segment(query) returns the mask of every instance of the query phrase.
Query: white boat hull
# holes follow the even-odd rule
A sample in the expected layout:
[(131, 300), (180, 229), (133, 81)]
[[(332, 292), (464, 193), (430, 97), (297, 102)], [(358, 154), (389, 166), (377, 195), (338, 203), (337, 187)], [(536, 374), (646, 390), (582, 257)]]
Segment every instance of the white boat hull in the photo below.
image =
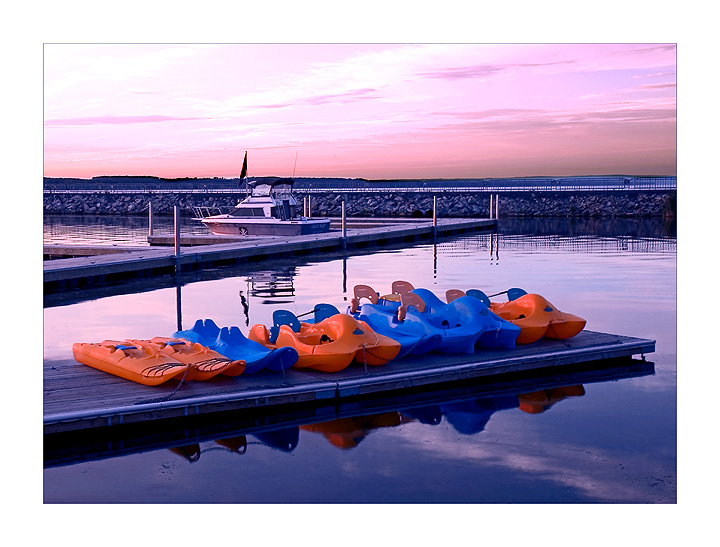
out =
[(330, 219), (285, 220), (269, 219), (240, 220), (236, 218), (218, 218), (208, 217), (201, 220), (207, 226), (214, 235), (301, 235), (323, 233), (329, 232), (330, 226)]

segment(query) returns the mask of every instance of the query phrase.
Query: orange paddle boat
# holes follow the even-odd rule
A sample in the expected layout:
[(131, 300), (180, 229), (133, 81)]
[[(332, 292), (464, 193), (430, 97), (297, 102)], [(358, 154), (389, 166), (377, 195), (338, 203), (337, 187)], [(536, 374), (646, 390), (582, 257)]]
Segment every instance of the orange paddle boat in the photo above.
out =
[(521, 331), (516, 342), (522, 344), (534, 343), (544, 337), (555, 339), (568, 339), (580, 333), (586, 325), (586, 320), (571, 314), (562, 312), (542, 296), (537, 294), (526, 294), (514, 300), (503, 303), (491, 303), (490, 310), (500, 317), (520, 327)]
[(359, 321), (347, 314), (336, 314), (315, 324), (296, 321), (291, 324), (282, 324), (273, 330), (272, 336), (265, 325), (254, 325), (250, 330), (248, 338), (261, 344), (270, 349), (281, 347), (292, 347), (298, 352), (299, 358), (293, 368), (302, 369), (307, 368), (327, 372), (337, 372), (346, 368), (354, 361), (362, 364), (373, 365), (384, 365), (396, 357), (400, 350), (400, 344), (388, 337), (375, 333), (365, 322)]
[(160, 352), (156, 348), (135, 346), (125, 342), (105, 341), (101, 343), (74, 343), (72, 347), (74, 357), (78, 362), (114, 375), (148, 386), (156, 386), (172, 379), (179, 379), (190, 375), (190, 366)]

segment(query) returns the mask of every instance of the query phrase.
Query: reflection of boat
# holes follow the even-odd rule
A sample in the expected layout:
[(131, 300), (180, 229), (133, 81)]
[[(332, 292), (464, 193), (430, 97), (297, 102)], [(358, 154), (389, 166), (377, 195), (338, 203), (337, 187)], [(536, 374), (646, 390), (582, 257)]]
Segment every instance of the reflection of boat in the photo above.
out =
[(536, 414), (544, 412), (558, 402), (568, 397), (577, 397), (585, 395), (585, 388), (581, 385), (576, 385), (572, 386), (563, 386), (519, 395), (519, 408), (525, 412), (532, 414)]
[(74, 357), (78, 362), (114, 375), (148, 386), (155, 386), (163, 383), (171, 379), (179, 379), (191, 375), (190, 366), (182, 363), (171, 357), (159, 352), (157, 348), (149, 348), (139, 347), (126, 343), (108, 340), (101, 343), (74, 343), (72, 347)]
[(253, 433), (254, 438), (255, 437), (264, 444), (272, 448), (287, 452), (292, 452), (296, 447), (299, 441), (299, 430), (297, 426), (293, 426), (293, 427)]
[(195, 462), (199, 460), (201, 453), (201, 449), (198, 443), (177, 447), (170, 448), (170, 451), (184, 458), (190, 462)]
[(312, 234), (329, 232), (330, 219), (314, 219), (301, 216), (298, 203), (290, 190), (295, 180), (291, 178), (280, 178), (272, 180), (260, 180), (250, 181), (246, 184), (252, 189), (251, 195), (244, 199), (228, 212), (223, 212), (221, 208), (194, 207), (196, 218), (209, 228), (214, 235), (295, 235)]
[(322, 434), (332, 445), (342, 449), (350, 449), (356, 447), (371, 431), (380, 428), (393, 427), (413, 421), (395, 411), (384, 413), (342, 418), (314, 424), (299, 426), (301, 430)]
[(265, 325), (253, 325), (248, 335), (250, 339), (270, 349), (287, 347), (296, 349), (299, 356), (295, 369), (308, 368), (328, 372), (337, 372), (344, 369), (354, 361), (370, 365), (383, 365), (396, 357), (400, 349), (399, 343), (385, 336), (376, 333), (366, 324), (346, 314), (336, 314), (315, 324), (301, 323), (296, 319), (289, 324), (281, 324), (275, 329), (268, 330)]
[(191, 329), (174, 333), (173, 337), (196, 342), (211, 349), (232, 360), (241, 359), (246, 363), (244, 374), (251, 374), (265, 368), (276, 371), (287, 370), (297, 362), (298, 355), (296, 350), (292, 348), (279, 348), (271, 350), (256, 342), (245, 337), (237, 326), (219, 328), (211, 319), (200, 320), (199, 318)]
[(242, 360), (231, 360), (203, 345), (176, 338), (156, 337), (150, 340), (129, 340), (129, 342), (139, 346), (155, 346), (161, 352), (187, 365), (191, 365), (196, 370), (194, 380), (205, 380), (220, 374), (228, 376), (237, 376), (243, 373), (246, 363)]
[(518, 407), (518, 397), (509, 395), (487, 398), (481, 398), (470, 400), (447, 403), (440, 405), (440, 410), (447, 420), (457, 432), (466, 435), (473, 435), (482, 432), (494, 413), (501, 410), (513, 409)]

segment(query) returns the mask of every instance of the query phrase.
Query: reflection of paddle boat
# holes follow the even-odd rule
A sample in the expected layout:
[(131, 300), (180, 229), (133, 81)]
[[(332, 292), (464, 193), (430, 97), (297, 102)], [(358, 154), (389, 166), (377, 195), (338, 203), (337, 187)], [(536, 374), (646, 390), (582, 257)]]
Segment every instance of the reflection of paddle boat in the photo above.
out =
[(364, 416), (346, 417), (315, 424), (298, 426), (301, 430), (321, 434), (335, 447), (346, 450), (356, 447), (372, 430), (380, 428), (395, 427), (413, 421), (395, 411)]
[(279, 348), (271, 350), (244, 336), (237, 326), (219, 328), (211, 319), (196, 320), (192, 329), (173, 333), (173, 337), (187, 340), (198, 343), (211, 349), (232, 360), (242, 360), (246, 363), (244, 374), (252, 374), (266, 368), (275, 371), (281, 371), (289, 369), (297, 362), (298, 356), (296, 351), (292, 348)]
[(220, 374), (228, 376), (237, 376), (243, 373), (246, 363), (242, 360), (231, 360), (203, 345), (176, 338), (156, 337), (150, 340), (129, 340), (128, 342), (138, 346), (154, 346), (161, 352), (187, 365), (191, 365), (196, 370), (194, 380), (205, 380)]
[[(490, 302), (490, 308), (493, 313), (519, 327), (521, 331), (516, 343), (527, 344), (535, 342), (544, 337), (555, 339), (568, 339), (580, 333), (586, 325), (586, 320), (574, 315), (560, 311), (542, 296), (537, 294), (529, 294), (521, 289), (514, 288), (504, 292), (508, 294), (508, 303)], [(473, 289), (466, 292), (467, 296), (471, 296), (488, 303), (489, 299), (481, 290)], [(462, 291), (455, 290), (452, 294), (447, 294), (448, 299), (457, 297)]]
[[(368, 324), (344, 314), (336, 314), (323, 320), (316, 324), (302, 323), (290, 312), (279, 310), (273, 314), (277, 329), (269, 329), (264, 325), (255, 325), (250, 329), (249, 338), (269, 349), (288, 347), (295, 349), (299, 356), (295, 368), (309, 368), (326, 372), (337, 372), (344, 369), (354, 361), (370, 365), (383, 365), (396, 357), (400, 349), (399, 343), (372, 330)], [(284, 314), (288, 318), (291, 314), (295, 319), (289, 318), (284, 324), (280, 324), (277, 318)]]
[(538, 414), (544, 412), (558, 402), (563, 400), (568, 397), (577, 397), (585, 395), (585, 388), (581, 385), (576, 385), (572, 386), (566, 386), (543, 390), (526, 394), (518, 395), (519, 403), (519, 408), (523, 411), (532, 414)]
[(171, 379), (178, 379), (192, 375), (189, 366), (165, 354), (161, 353), (155, 348), (138, 347), (128, 343), (108, 340), (101, 343), (74, 343), (72, 347), (74, 357), (78, 362), (114, 375), (148, 386), (154, 386), (159, 385)]

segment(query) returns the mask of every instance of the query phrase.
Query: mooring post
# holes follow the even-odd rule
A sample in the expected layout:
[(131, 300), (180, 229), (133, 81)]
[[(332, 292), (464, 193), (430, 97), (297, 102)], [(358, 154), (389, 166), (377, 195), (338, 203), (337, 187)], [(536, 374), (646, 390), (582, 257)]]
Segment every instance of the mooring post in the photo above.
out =
[(499, 201), (499, 194), (496, 194), (495, 205), (495, 217), (496, 221), (498, 219)]
[(151, 236), (153, 235), (153, 225), (152, 204), (152, 200), (150, 200), (148, 204), (149, 223), (148, 226), (148, 235)]
[(493, 219), (493, 196), (494, 195), (490, 194), (490, 202), (489, 215), (489, 219)]
[(180, 209), (178, 205), (174, 205), (174, 238), (175, 256), (177, 260), (176, 266), (176, 270), (179, 270), (180, 266), (179, 259), (181, 253), (180, 250)]
[(311, 218), (311, 198), (309, 194), (307, 197), (307, 218)]
[(437, 198), (434, 194), (433, 199), (433, 236), (437, 236)]
[(342, 237), (342, 248), (343, 250), (347, 249), (347, 243), (346, 222), (345, 203), (344, 199), (341, 203), (341, 215)]

